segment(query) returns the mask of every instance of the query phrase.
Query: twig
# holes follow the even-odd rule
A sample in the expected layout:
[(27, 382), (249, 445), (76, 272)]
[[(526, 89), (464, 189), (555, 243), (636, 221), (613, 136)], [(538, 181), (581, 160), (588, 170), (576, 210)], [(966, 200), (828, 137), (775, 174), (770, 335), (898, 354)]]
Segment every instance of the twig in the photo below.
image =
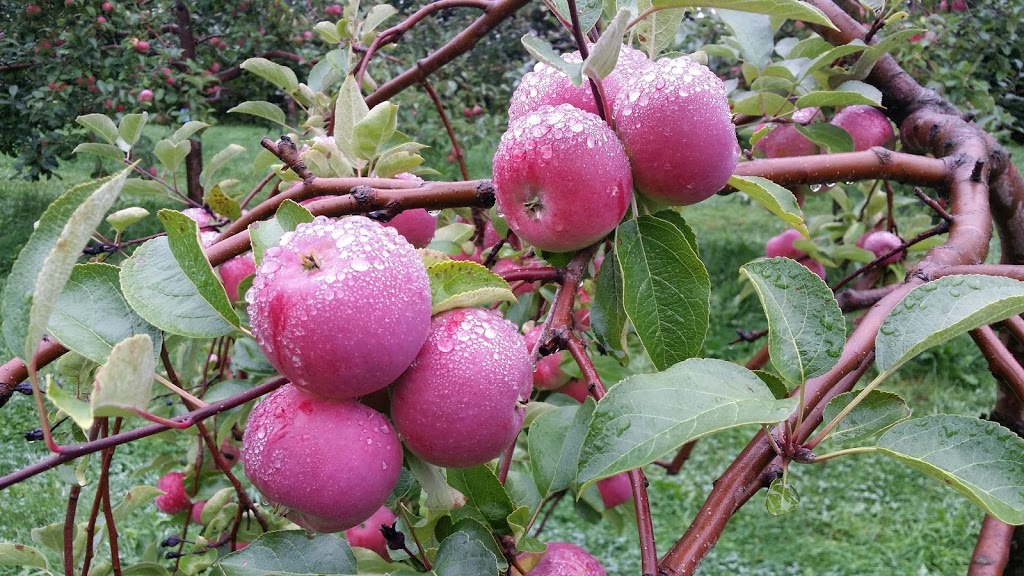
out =
[[(430, 82), (425, 78), (421, 83), (437, 110), (453, 147), (453, 153), (459, 165), (463, 180), (470, 180), (466, 164), (462, 148), (459, 144), (456, 135), (443, 106), (440, 97)], [(439, 3), (446, 0), (438, 0)]]
[(732, 345), (736, 344), (740, 342), (744, 342), (749, 343), (754, 342), (767, 335), (769, 331), (765, 329), (750, 331), (738, 328), (736, 330), (738, 337), (728, 343)]
[[(100, 488), (102, 488), (102, 493), (97, 493), (97, 498), (102, 497), (102, 507), (108, 534), (108, 542), (111, 554), (112, 569), (114, 576), (121, 576), (120, 556), (118, 546), (118, 535), (114, 515), (113, 517), (109, 485), (109, 470), (106, 471), (107, 478)], [(121, 428), (122, 418), (118, 417), (115, 421), (112, 435), (117, 435)], [(108, 450), (112, 454), (115, 447), (111, 446)]]
[(677, 475), (697, 444), (697, 440), (692, 440), (681, 447), (671, 462), (657, 461), (653, 463), (666, 469), (666, 474), (672, 476)]
[(272, 170), (252, 189), (240, 203), (240, 208), (244, 209), (255, 197), (276, 175)]
[(920, 188), (915, 187), (913, 191), (915, 195), (938, 215), (942, 219), (947, 222), (952, 223), (953, 217), (936, 201), (923, 192)]
[[(572, 28), (572, 33), (581, 57), (585, 61), (589, 54), (586, 40), (582, 31), (576, 4), (576, 0), (566, 0)], [(603, 90), (599, 81), (588, 77), (589, 84), (595, 101), (598, 115), (614, 130), (615, 129), (614, 122), (607, 110)]]
[(285, 165), (299, 176), (304, 183), (309, 183), (315, 180), (316, 176), (309, 170), (300, 157), (298, 149), (293, 141), (288, 136), (281, 136), (280, 140), (275, 144), (270, 138), (265, 137), (261, 139), (261, 145), (284, 162)]
[(952, 222), (943, 220), (943, 221), (931, 228), (920, 233), (911, 239), (903, 242), (897, 247), (878, 257), (866, 265), (853, 271), (831, 287), (834, 292), (865, 272), (881, 267), (886, 260), (893, 256), (904, 252), (907, 248), (928, 238), (949, 232)]

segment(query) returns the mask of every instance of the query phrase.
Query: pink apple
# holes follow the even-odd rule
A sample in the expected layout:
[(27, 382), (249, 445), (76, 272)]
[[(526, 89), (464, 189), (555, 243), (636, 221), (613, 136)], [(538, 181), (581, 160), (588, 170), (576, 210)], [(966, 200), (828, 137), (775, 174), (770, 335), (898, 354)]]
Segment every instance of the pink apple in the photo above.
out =
[(605, 122), (593, 115), (563, 103), (557, 107), (545, 106), (512, 123), (502, 137), (493, 160), (493, 179), (498, 204), (512, 230), (523, 240), (541, 249), (556, 252), (573, 251), (593, 244), (617, 227), (632, 199), (633, 181), (628, 161), (622, 145)]
[(577, 545), (565, 542), (552, 542), (547, 544), (547, 549), (533, 568), (529, 571), (528, 576), (606, 576), (606, 572), (598, 560)]
[(211, 224), (212, 216), (206, 209), (197, 207), (181, 210), (181, 213), (195, 221), (198, 227), (201, 228), (207, 227)]
[(35, 4), (30, 4), (25, 7), (25, 13), (30, 16), (36, 16), (42, 14), (42, 9), (39, 5)]
[[(574, 86), (566, 74), (544, 63), (538, 63), (532, 72), (526, 73), (511, 98), (509, 109), (509, 124), (522, 118), (546, 105), (557, 106), (561, 104), (569, 104), (581, 110), (595, 114), (598, 112), (590, 83), (585, 80), (581, 86)], [(606, 101), (615, 110), (616, 99), (625, 84), (652, 64), (643, 52), (623, 45), (616, 66), (612, 73), (601, 82)], [(561, 55), (567, 62), (582, 62), (578, 51)]]
[[(560, 368), (560, 363), (566, 352), (561, 351), (541, 358), (536, 363), (536, 367), (533, 373), (533, 387), (542, 390), (554, 390), (560, 388), (569, 380), (569, 376)], [(532, 353), (543, 330), (543, 326), (537, 325), (526, 332), (525, 339), (528, 350)]]
[[(437, 223), (437, 218), (425, 209), (419, 208), (404, 210), (385, 224), (385, 226), (394, 228), (416, 248), (425, 248), (433, 238)], [(423, 179), (410, 173), (402, 173), (392, 177), (396, 179), (416, 182), (422, 185)]]
[(950, 6), (950, 10), (954, 12), (963, 12), (967, 10), (967, 4), (965, 0), (954, 0)]
[(321, 216), (283, 236), (279, 245), (267, 250), (246, 298), (254, 336), (270, 363), (293, 383), (309, 392), (332, 398), (354, 398), (378, 390), (395, 380), (413, 362), (430, 329), (431, 293), (425, 269), (416, 250), (394, 230), (360, 215), (334, 220)]
[(152, 90), (148, 89), (144, 89), (139, 92), (137, 99), (138, 102), (148, 102), (153, 100), (154, 94)]
[(159, 511), (168, 514), (176, 514), (188, 510), (191, 505), (191, 500), (186, 492), (183, 482), (185, 474), (180, 472), (170, 472), (161, 477), (156, 484), (157, 488), (165, 493), (155, 498), (155, 505)]
[(203, 509), (207, 502), (206, 498), (195, 502), (191, 508), (190, 517), (192, 522), (199, 525), (203, 525), (201, 517)]
[(660, 60), (624, 86), (617, 99), (615, 109), (618, 134), (629, 156), (637, 190), (655, 201), (673, 205), (689, 205), (705, 200), (723, 188), (737, 163), (740, 150), (732, 120), (724, 83), (708, 68), (685, 57)]
[(97, 24), (98, 24), (102, 25), (107, 23), (107, 19), (103, 16), (98, 16), (96, 19)]
[(797, 249), (793, 245), (794, 241), (806, 239), (797, 229), (789, 229), (773, 237), (767, 241), (765, 249), (765, 256), (770, 258), (777, 257), (785, 257), (797, 260), (807, 256), (807, 253)]
[(113, 3), (108, 1), (109, 2), (104, 2), (101, 4), (101, 8), (103, 12), (109, 13), (113, 12), (115, 7)]
[(351, 546), (356, 546), (372, 550), (385, 559), (390, 560), (386, 541), (381, 530), (382, 525), (392, 526), (396, 520), (396, 515), (386, 507), (382, 506), (370, 517), (358, 525), (345, 531), (345, 536)]
[(236, 257), (226, 261), (219, 266), (218, 270), (226, 291), (229, 300), (233, 302), (239, 299), (238, 289), (239, 285), (243, 279), (255, 273), (256, 268), (253, 254), (250, 252), (240, 256)]
[[(872, 252), (877, 259), (898, 248), (903, 243), (899, 236), (887, 231), (873, 231), (862, 236), (856, 243), (857, 246), (863, 248)], [(906, 255), (905, 251), (901, 251), (885, 259), (881, 264), (888, 265), (896, 263), (902, 260)]]
[(484, 111), (482, 107), (478, 104), (473, 106), (472, 113), (475, 117), (476, 116), (482, 115)]
[(328, 6), (324, 9), (324, 13), (328, 15), (336, 16), (340, 16), (343, 12), (343, 7), (339, 4), (335, 4)]
[(895, 139), (895, 134), (891, 123), (886, 115), (876, 108), (864, 105), (854, 105), (845, 107), (834, 116), (830, 123), (847, 131), (853, 139), (855, 151), (865, 151), (875, 146), (890, 147)]
[(523, 338), (515, 326), (492, 311), (474, 308), (466, 308), (442, 312), (433, 318), (429, 336), (412, 365), (394, 384), (391, 396), (391, 414), (407, 448), (426, 461), (439, 466), (464, 468), (483, 464), (497, 457), (514, 442), (521, 428), (525, 411), (523, 404), (528, 400), (532, 387), (532, 369), (530, 356)]
[(573, 379), (556, 391), (565, 394), (573, 398), (581, 403), (590, 395), (589, 386), (584, 379)]
[[(765, 158), (776, 158), (813, 155), (819, 152), (818, 146), (801, 134), (794, 124), (779, 124), (772, 131), (762, 137), (754, 146), (754, 150), (760, 152)], [(809, 124), (818, 113), (818, 108), (804, 108), (792, 113), (793, 122), (803, 125)], [(759, 129), (765, 125), (760, 124), (755, 128)]]
[(825, 267), (821, 262), (810, 257), (806, 257), (798, 260), (798, 262), (807, 268), (818, 276), (824, 281), (827, 279), (827, 275)]
[(624, 503), (632, 499), (632, 490), (629, 478), (627, 473), (623, 472), (611, 477), (600, 480), (596, 483), (604, 505), (606, 509), (611, 509)]
[(273, 503), (290, 508), (289, 518), (305, 528), (321, 532), (336, 532), (352, 528), (372, 516), (387, 500), (400, 475), (403, 456), (401, 444), (394, 430), (383, 415), (353, 400), (332, 400), (309, 395), (289, 383), (269, 395), (253, 409), (246, 423), (242, 452), (245, 474), (262, 495)]

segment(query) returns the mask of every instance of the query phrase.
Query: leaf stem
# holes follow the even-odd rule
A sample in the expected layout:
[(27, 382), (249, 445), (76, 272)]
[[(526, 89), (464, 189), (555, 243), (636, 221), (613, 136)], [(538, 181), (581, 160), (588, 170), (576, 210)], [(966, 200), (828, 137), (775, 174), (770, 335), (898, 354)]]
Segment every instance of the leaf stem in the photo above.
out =
[(208, 404), (181, 388), (166, 379), (158, 374), (154, 374), (154, 379), (161, 384), (182, 398), (193, 404), (198, 408), (204, 408), (208, 406)]
[[(826, 438), (831, 431), (869, 394), (873, 391), (892, 373), (892, 368), (880, 374), (866, 387), (837, 415), (809, 442), (804, 446), (811, 451), (822, 441)], [(820, 460), (820, 456), (816, 460)]]
[(838, 457), (852, 454), (867, 453), (874, 452), (878, 450), (877, 446), (862, 446), (853, 448), (845, 449), (818, 456), (815, 456), (814, 461), (810, 462), (815, 464)]

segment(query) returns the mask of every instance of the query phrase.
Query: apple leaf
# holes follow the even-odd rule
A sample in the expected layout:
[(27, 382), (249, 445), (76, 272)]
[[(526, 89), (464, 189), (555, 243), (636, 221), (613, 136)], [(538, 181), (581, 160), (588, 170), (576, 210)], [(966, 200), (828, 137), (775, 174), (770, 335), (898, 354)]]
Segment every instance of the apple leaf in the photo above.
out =
[(1024, 525), (1024, 439), (996, 423), (965, 416), (938, 414), (902, 422), (893, 427), (880, 438), (877, 445), (880, 452), (949, 485), (1001, 521), (1014, 525)]
[[(657, 11), (649, 15), (636, 25), (635, 30), (639, 36), (643, 39), (642, 43), (649, 57), (653, 61), (674, 42), (676, 35), (686, 10), (682, 8)], [(651, 0), (637, 0), (636, 5), (637, 12), (642, 13), (651, 8), (655, 3)]]
[(993, 323), (1024, 312), (1024, 282), (997, 276), (960, 275), (943, 277), (915, 288), (898, 303), (883, 322), (876, 340), (876, 364), (880, 372), (891, 372), (921, 352), (977, 327)]
[(48, 399), (60, 410), (72, 418), (75, 423), (84, 430), (88, 430), (93, 424), (93, 417), (89, 403), (79, 399), (67, 392), (56, 383), (50, 375), (47, 375), (45, 393)]
[(192, 136), (199, 131), (209, 127), (209, 124), (199, 121), (192, 120), (185, 123), (179, 128), (175, 132), (170, 138), (173, 145), (189, 139)]
[[(603, 8), (603, 4), (601, 0), (581, 0), (576, 3), (576, 7), (581, 30), (585, 34), (593, 28), (600, 18)], [(559, 17), (566, 22), (571, 22), (571, 17), (567, 0), (553, 0), (550, 6), (552, 6)]]
[(533, 421), (529, 430), (529, 456), (535, 484), (543, 497), (568, 488), (575, 482), (580, 453), (596, 404), (588, 397), (582, 405), (559, 407), (542, 414)]
[(452, 519), (457, 522), (465, 518), (473, 518), (480, 521), (491, 530), (499, 534), (511, 534), (507, 519), (514, 510), (512, 501), (492, 469), (485, 465), (465, 469), (454, 468), (448, 469), (447, 480), (451, 487), (463, 494), (467, 500), (465, 505), (452, 511)]
[(593, 46), (587, 58), (583, 63), (583, 73), (588, 77), (600, 80), (608, 76), (614, 69), (620, 54), (622, 43), (622, 37), (626, 30), (626, 26), (632, 16), (632, 12), (622, 7), (603, 32), (598, 40)]
[(348, 75), (343, 83), (338, 96), (335, 111), (334, 136), (337, 146), (351, 158), (357, 158), (356, 151), (354, 129), (355, 125), (367, 116), (369, 109), (361, 95), (354, 76)]
[(117, 127), (111, 119), (103, 114), (94, 113), (76, 117), (76, 123), (88, 129), (105, 141), (109, 144), (116, 145), (117, 141), (120, 136)]
[(2, 329), (8, 348), (24, 359), (31, 359), (39, 341), (43, 337), (59, 296), (71, 274), (74, 266), (95, 230), (118, 195), (134, 165), (107, 179), (92, 182), (72, 188), (51, 204), (41, 216), (37, 226), (20, 252), (6, 281), (1, 308), (3, 320)]
[(227, 113), (235, 113), (251, 115), (265, 119), (287, 128), (286, 116), (283, 110), (278, 106), (272, 103), (264, 101), (246, 101), (228, 110)]
[(354, 575), (358, 572), (355, 558), (347, 542), (334, 534), (320, 534), (310, 537), (302, 530), (272, 531), (263, 534), (243, 549), (223, 557), (217, 564), (226, 576), (314, 575), (319, 574), (342, 576)]
[(112, 514), (116, 523), (119, 523), (129, 516), (132, 512), (139, 509), (147, 504), (163, 493), (163, 491), (152, 486), (143, 485), (133, 487), (124, 495), (123, 499), (112, 508)]
[(582, 86), (583, 82), (583, 76), (582, 74), (583, 64), (564, 60), (561, 55), (554, 50), (550, 43), (535, 36), (531, 35), (524, 35), (521, 40), (524, 47), (534, 58), (541, 62), (559, 70), (567, 74), (574, 86)]
[(497, 560), (485, 544), (472, 535), (462, 532), (455, 532), (442, 541), (434, 562), (432, 574), (439, 576), (498, 576)]
[(679, 363), (660, 373), (631, 376), (611, 387), (605, 397), (598, 403), (581, 451), (577, 482), (584, 488), (596, 481), (631, 469), (647, 465), (694, 439), (727, 429), (747, 424), (774, 424), (787, 418), (797, 406), (797, 398), (775, 399), (770, 389), (752, 372), (740, 366), (720, 360), (695, 358)]
[(97, 363), (104, 363), (114, 345), (131, 336), (139, 334), (149, 334), (154, 346), (153, 355), (158, 354), (162, 339), (162, 332), (148, 323), (129, 306), (121, 292), (118, 267), (101, 263), (75, 264), (69, 280), (57, 301), (56, 307), (49, 321), (48, 330), (62, 345)]
[(242, 146), (237, 144), (230, 144), (219, 152), (212, 158), (205, 163), (204, 168), (200, 176), (204, 188), (210, 188), (214, 181), (214, 174), (226, 164), (239, 155), (245, 153), (246, 149)]
[(626, 325), (628, 318), (623, 307), (623, 287), (622, 272), (614, 251), (608, 251), (596, 278), (596, 290), (590, 313), (591, 323), (599, 343), (606, 349), (621, 351), (625, 349)]
[(354, 144), (356, 156), (365, 160), (370, 160), (376, 157), (381, 149), (385, 146), (395, 133), (397, 125), (397, 114), (398, 106), (389, 102), (382, 102), (369, 111), (367, 115), (356, 123), (353, 127)]
[(850, 72), (846, 74), (837, 74), (829, 78), (830, 86), (834, 88), (848, 80), (864, 80), (870, 73), (876, 62), (899, 45), (904, 44), (914, 35), (923, 34), (926, 30), (919, 28), (909, 28), (889, 34), (877, 42), (863, 49), (863, 52), (857, 62), (850, 68)]
[[(911, 410), (903, 398), (894, 393), (875, 390), (864, 397), (844, 419), (840, 421), (827, 438), (837, 442), (861, 442), (884, 432), (893, 426), (911, 416)], [(858, 390), (839, 394), (826, 405), (823, 414), (823, 422), (830, 422), (861, 392)]]
[(430, 282), (432, 301), (432, 315), (457, 308), (476, 306), (484, 306), (504, 301), (515, 302), (516, 299), (507, 282), (499, 276), (481, 265), (470, 261), (458, 261), (448, 260), (433, 264), (426, 270)]
[(766, 506), (768, 513), (774, 516), (779, 516), (788, 514), (796, 510), (800, 500), (799, 496), (795, 489), (786, 481), (785, 477), (780, 477), (773, 480), (768, 489), (766, 496)]
[(753, 66), (758, 70), (763, 70), (769, 62), (774, 48), (774, 29), (771, 22), (771, 18), (766, 14), (738, 11), (738, 9), (728, 9), (720, 8), (715, 11), (723, 22), (730, 28), (743, 56), (743, 60)]
[(139, 334), (128, 338), (114, 346), (106, 363), (97, 370), (90, 402), (93, 415), (99, 417), (135, 416), (134, 409), (146, 410), (152, 397), (152, 384), (155, 373), (155, 359), (152, 352), (153, 344), (148, 334)]
[(242, 69), (257, 75), (286, 92), (295, 92), (298, 88), (298, 80), (296, 74), (290, 68), (273, 62), (264, 58), (249, 58), (240, 65)]
[(138, 207), (130, 207), (115, 212), (107, 216), (105, 219), (117, 233), (123, 232), (126, 228), (150, 215), (150, 212), (144, 208)]
[(453, 510), (465, 505), (468, 497), (448, 484), (440, 468), (425, 462), (407, 451), (405, 457), (406, 464), (426, 493), (425, 505), (433, 511), (440, 511)]
[(48, 569), (48, 563), (45, 556), (40, 550), (26, 545), (6, 542), (0, 543), (0, 566), (24, 566), (44, 569)]
[(140, 114), (127, 114), (121, 120), (118, 126), (118, 133), (121, 139), (130, 146), (134, 146), (140, 137), (142, 133), (143, 128), (146, 124), (148, 119), (148, 113), (144, 112)]
[(749, 278), (763, 306), (769, 325), (768, 343), (772, 364), (787, 383), (792, 386), (801, 384), (808, 379), (825, 373), (837, 362), (842, 352), (846, 337), (846, 325), (838, 304), (830, 289), (818, 276), (796, 261), (788, 258), (767, 258), (756, 260), (741, 267), (741, 272)]
[(710, 296), (710, 279), (706, 269), (696, 253), (696, 247), (682, 218), (670, 211), (655, 215), (644, 215), (621, 224), (616, 231), (615, 252), (621, 267), (623, 282), (623, 308), (657, 369), (665, 369), (700, 352), (709, 324)]
[(137, 178), (128, 178), (125, 183), (122, 189), (122, 195), (135, 194), (139, 195), (164, 197), (168, 190), (164, 185), (152, 180)]
[(797, 108), (832, 106), (864, 105), (875, 106), (880, 105), (881, 99), (881, 92), (875, 89), (873, 95), (868, 95), (861, 91), (857, 92), (853, 91), (842, 91), (838, 89), (835, 91), (818, 91), (812, 92), (800, 97), (796, 102)]
[(732, 108), (734, 114), (769, 115), (781, 116), (791, 114), (795, 108), (793, 104), (785, 97), (769, 92), (758, 92), (741, 98), (734, 102)]
[(388, 4), (379, 4), (372, 7), (367, 13), (361, 30), (364, 34), (375, 31), (378, 26), (399, 12), (396, 8)]
[(74, 148), (73, 154), (83, 153), (108, 158), (120, 162), (124, 161), (126, 155), (122, 150), (115, 146), (101, 143), (81, 143)]
[(798, 132), (829, 153), (837, 153), (850, 152), (854, 151), (854, 144), (852, 138), (848, 132), (840, 127), (827, 123), (821, 122), (818, 122), (807, 125), (794, 124), (794, 127)]
[(240, 218), (241, 214), (241, 209), (239, 203), (227, 195), (223, 190), (220, 185), (215, 185), (207, 191), (203, 202), (208, 205), (215, 212), (233, 220)]
[(793, 193), (787, 189), (765, 178), (757, 177), (731, 176), (727, 184), (746, 194), (791, 227), (797, 229), (805, 237), (810, 236), (804, 221), (803, 213)]
[(257, 266), (262, 263), (263, 256), (266, 250), (279, 244), (282, 236), (287, 232), (294, 231), (298, 224), (311, 222), (315, 218), (305, 207), (289, 199), (282, 202), (277, 211), (275, 217), (264, 221), (258, 221), (250, 224), (249, 229), (253, 252)]
[(188, 139), (175, 143), (168, 139), (158, 141), (154, 148), (154, 153), (168, 171), (172, 172), (176, 171), (181, 162), (185, 159), (191, 150), (191, 143)]
[(653, 5), (657, 7), (710, 8), (725, 8), (738, 11), (766, 14), (771, 16), (820, 24), (834, 28), (827, 16), (817, 8), (805, 2), (798, 0), (653, 0)]
[(453, 525), (450, 536), (453, 534), (461, 533), (482, 544), (491, 554), (495, 560), (495, 569), (503, 573), (508, 570), (509, 565), (500, 549), (496, 540), (492, 533), (486, 526), (475, 519), (471, 518), (464, 518)]

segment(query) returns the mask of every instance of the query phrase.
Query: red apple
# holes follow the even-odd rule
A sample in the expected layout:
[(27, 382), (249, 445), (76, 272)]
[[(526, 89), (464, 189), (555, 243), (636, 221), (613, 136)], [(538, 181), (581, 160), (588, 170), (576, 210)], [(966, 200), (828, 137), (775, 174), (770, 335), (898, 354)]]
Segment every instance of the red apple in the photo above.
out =
[(42, 9), (39, 5), (35, 4), (30, 4), (25, 7), (25, 13), (30, 16), (37, 16), (42, 13)]
[(158, 480), (156, 487), (165, 493), (155, 498), (155, 505), (159, 511), (168, 514), (176, 514), (188, 510), (191, 505), (191, 500), (186, 492), (183, 482), (185, 474), (180, 472), (171, 472), (166, 474)]
[(810, 257), (806, 257), (798, 260), (798, 262), (810, 270), (817, 275), (824, 281), (827, 279), (826, 269), (822, 263)]
[[(553, 390), (561, 388), (570, 378), (560, 367), (560, 363), (565, 354), (564, 350), (541, 358), (537, 361), (533, 376), (533, 384), (535, 388), (542, 390)], [(526, 332), (525, 339), (528, 350), (532, 353), (543, 330), (542, 325), (537, 325)]]
[[(862, 236), (856, 243), (857, 246), (863, 248), (872, 252), (877, 259), (901, 246), (903, 242), (897, 235), (887, 231), (873, 231)], [(902, 260), (906, 255), (905, 251), (901, 251), (885, 259), (881, 264), (888, 265), (896, 263)]]
[(153, 100), (154, 94), (152, 90), (148, 89), (144, 89), (139, 92), (137, 97), (137, 101), (142, 102), (148, 102)]
[(139, 52), (145, 54), (149, 52), (150, 46), (148, 42), (144, 40), (140, 40), (134, 45), (134, 49)]
[(250, 275), (254, 274), (256, 269), (253, 253), (249, 252), (243, 255), (229, 259), (223, 263), (218, 268), (219, 274), (224, 285), (229, 300), (233, 302), (239, 300), (238, 287), (242, 280)]
[(493, 160), (493, 180), (498, 204), (512, 230), (523, 240), (541, 249), (556, 252), (573, 251), (593, 244), (617, 227), (632, 199), (633, 181), (628, 161), (622, 145), (605, 122), (593, 115), (563, 103), (557, 107), (545, 106), (512, 123), (502, 137)]
[(101, 25), (105, 24), (107, 23), (107, 19), (103, 16), (99, 16), (96, 18), (96, 22)]
[(324, 13), (328, 15), (336, 16), (340, 16), (343, 12), (343, 7), (339, 4), (335, 4), (328, 6), (324, 9)]
[(789, 229), (773, 237), (767, 241), (765, 249), (765, 256), (770, 258), (775, 257), (785, 257), (797, 260), (807, 256), (806, 253), (793, 247), (794, 241), (805, 239), (803, 235), (796, 229)]
[[(426, 209), (418, 208), (403, 211), (386, 223), (385, 226), (393, 228), (409, 241), (416, 248), (425, 248), (433, 238), (437, 223), (437, 217), (431, 214)], [(396, 179), (416, 182), (422, 185), (423, 179), (410, 173), (402, 173), (392, 177)]]
[(864, 105), (854, 105), (845, 107), (834, 116), (831, 123), (847, 131), (853, 139), (855, 151), (865, 151), (875, 146), (890, 147), (895, 139), (895, 134), (891, 123), (886, 115), (876, 108)]
[(606, 572), (598, 560), (578, 546), (565, 542), (553, 542), (547, 544), (547, 549), (533, 568), (529, 571), (528, 576), (606, 576)]
[(102, 3), (101, 6), (102, 11), (109, 13), (113, 12), (115, 7), (113, 3), (108, 1)]
[(396, 515), (386, 507), (382, 507), (369, 518), (358, 525), (345, 531), (345, 536), (351, 546), (356, 546), (372, 550), (385, 559), (390, 560), (386, 541), (381, 530), (382, 525), (392, 526), (396, 520)]
[(584, 379), (573, 379), (556, 391), (565, 394), (573, 398), (581, 403), (590, 395), (589, 386)]
[(632, 490), (629, 478), (627, 473), (623, 472), (611, 477), (599, 480), (596, 484), (601, 496), (604, 505), (606, 509), (610, 509), (620, 505), (632, 499)]
[[(181, 213), (196, 222), (198, 227), (201, 228), (207, 227), (211, 224), (212, 218), (210, 212), (203, 208), (194, 207), (181, 210)], [(141, 98), (142, 93), (140, 93)]]
[(204, 499), (198, 501), (193, 504), (191, 508), (190, 517), (192, 522), (199, 525), (203, 525), (201, 518), (202, 511), (206, 504), (208, 500)]

